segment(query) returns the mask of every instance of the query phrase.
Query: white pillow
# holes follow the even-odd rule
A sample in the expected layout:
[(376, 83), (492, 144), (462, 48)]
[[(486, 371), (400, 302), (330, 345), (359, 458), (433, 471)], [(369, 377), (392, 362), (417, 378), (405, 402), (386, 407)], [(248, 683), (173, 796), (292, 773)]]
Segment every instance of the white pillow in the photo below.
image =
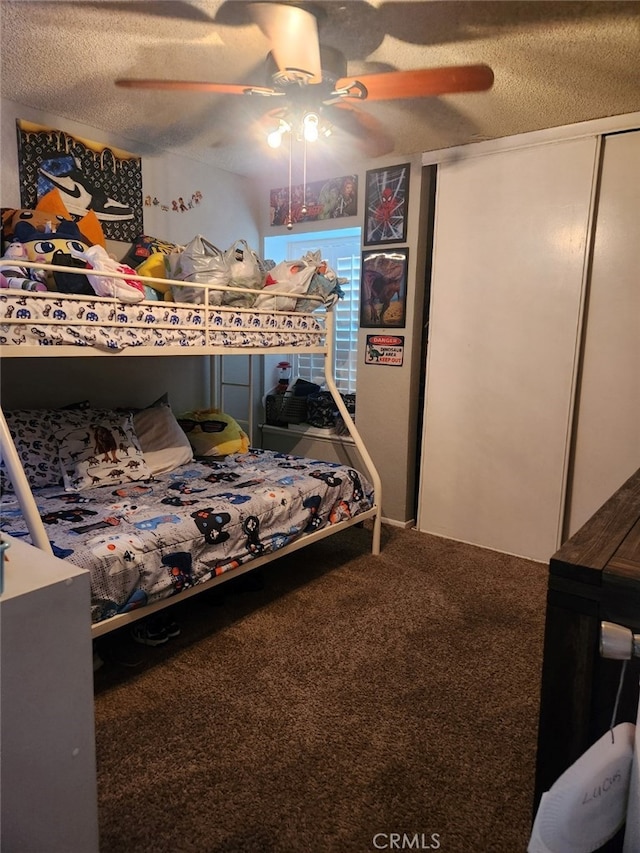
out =
[(153, 473), (157, 474), (170, 471), (193, 460), (193, 453), (190, 442), (178, 423), (170, 407), (164, 404), (147, 408), (135, 413), (134, 418), (134, 427), (147, 464)]

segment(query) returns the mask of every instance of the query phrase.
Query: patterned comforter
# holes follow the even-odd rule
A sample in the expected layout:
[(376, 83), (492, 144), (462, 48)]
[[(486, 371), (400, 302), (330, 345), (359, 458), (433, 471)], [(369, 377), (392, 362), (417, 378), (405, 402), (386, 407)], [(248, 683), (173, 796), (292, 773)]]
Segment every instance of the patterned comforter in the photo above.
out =
[[(372, 487), (356, 470), (333, 463), (310, 460), (271, 451), (252, 449), (248, 453), (200, 460), (148, 481), (126, 484), (114, 489), (105, 486), (71, 494), (60, 487), (48, 487), (34, 491), (36, 502), (56, 555), (91, 571), (92, 621), (97, 622), (168, 596), (233, 569), (258, 556), (277, 550), (301, 535), (364, 512), (373, 505)], [(15, 496), (5, 495), (0, 503), (0, 528), (11, 536), (29, 536)]]

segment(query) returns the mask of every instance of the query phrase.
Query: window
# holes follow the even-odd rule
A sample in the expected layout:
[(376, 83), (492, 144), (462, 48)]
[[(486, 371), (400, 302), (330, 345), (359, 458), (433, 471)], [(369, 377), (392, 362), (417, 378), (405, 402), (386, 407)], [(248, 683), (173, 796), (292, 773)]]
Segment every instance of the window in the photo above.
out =
[[(361, 253), (361, 228), (354, 228), (266, 237), (264, 241), (264, 257), (278, 261), (293, 260), (302, 256), (308, 251), (320, 250), (322, 255), (339, 277), (349, 281), (341, 287), (345, 297), (339, 300), (334, 308), (335, 328), (335, 362), (332, 370), (339, 390), (345, 393), (354, 393), (356, 389), (356, 377), (359, 312), (359, 293)], [(289, 359), (292, 363), (293, 375), (320, 384), (324, 382), (323, 356), (319, 355), (292, 354)]]

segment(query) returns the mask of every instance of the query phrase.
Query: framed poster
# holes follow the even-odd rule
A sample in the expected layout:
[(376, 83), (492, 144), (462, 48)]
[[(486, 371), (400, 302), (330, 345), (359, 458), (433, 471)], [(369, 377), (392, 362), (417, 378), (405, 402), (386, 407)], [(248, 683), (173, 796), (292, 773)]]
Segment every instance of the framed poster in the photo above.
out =
[(410, 163), (366, 171), (365, 202), (365, 222), (364, 245), (371, 245), (406, 242), (408, 198), (410, 171)]
[(144, 232), (143, 217), (141, 158), (118, 149), (77, 137), (63, 131), (17, 119), (18, 157), (21, 204), (24, 209), (34, 209), (39, 200), (52, 189), (57, 189), (68, 212), (75, 217), (83, 217), (90, 209), (95, 212), (106, 238), (123, 242), (131, 242)]
[(394, 250), (372, 250), (362, 252), (360, 306), (360, 328), (404, 328), (406, 319), (407, 273), (409, 248), (401, 248)]
[(270, 196), (271, 226), (286, 225), (290, 217), (292, 223), (323, 220), (357, 215), (358, 181), (358, 174), (353, 174), (340, 177), (287, 187), (271, 189)]

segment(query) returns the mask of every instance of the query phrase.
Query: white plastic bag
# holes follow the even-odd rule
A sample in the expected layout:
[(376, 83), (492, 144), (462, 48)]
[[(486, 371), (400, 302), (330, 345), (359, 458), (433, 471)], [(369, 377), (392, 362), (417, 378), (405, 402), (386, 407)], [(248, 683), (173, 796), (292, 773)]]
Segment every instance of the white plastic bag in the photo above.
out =
[[(200, 283), (212, 283), (218, 285), (226, 286), (230, 283), (231, 275), (226, 254), (201, 235), (196, 235), (179, 254), (172, 254), (166, 257), (171, 277), (180, 281)], [(203, 303), (205, 298), (205, 289), (196, 287), (174, 286), (172, 290), (175, 302)], [(221, 305), (223, 300), (223, 291), (211, 289), (209, 293), (209, 305)]]
[(145, 295), (143, 283), (135, 279), (125, 279), (91, 275), (90, 270), (136, 275), (135, 270), (126, 264), (122, 264), (110, 257), (102, 246), (94, 245), (82, 252), (71, 248), (69, 253), (74, 257), (84, 260), (87, 265), (87, 271), (86, 276), (97, 295), (115, 297), (124, 303), (135, 303), (144, 299)]
[[(246, 240), (238, 239), (225, 251), (225, 258), (228, 268), (230, 277), (228, 284), (232, 287), (258, 289), (262, 286), (263, 275), (262, 266), (257, 254), (250, 248)], [(224, 294), (223, 301), (224, 305), (251, 307), (255, 301), (256, 294), (250, 293), (243, 294), (235, 291), (229, 291)]]
[(308, 293), (310, 283), (316, 271), (317, 265), (317, 260), (314, 253), (308, 253), (303, 258), (293, 261), (282, 261), (267, 273), (263, 286), (263, 290), (256, 300), (255, 307), (289, 311), (297, 310), (299, 300), (282, 296), (273, 296), (269, 291), (279, 291), (287, 293), (304, 294)]

